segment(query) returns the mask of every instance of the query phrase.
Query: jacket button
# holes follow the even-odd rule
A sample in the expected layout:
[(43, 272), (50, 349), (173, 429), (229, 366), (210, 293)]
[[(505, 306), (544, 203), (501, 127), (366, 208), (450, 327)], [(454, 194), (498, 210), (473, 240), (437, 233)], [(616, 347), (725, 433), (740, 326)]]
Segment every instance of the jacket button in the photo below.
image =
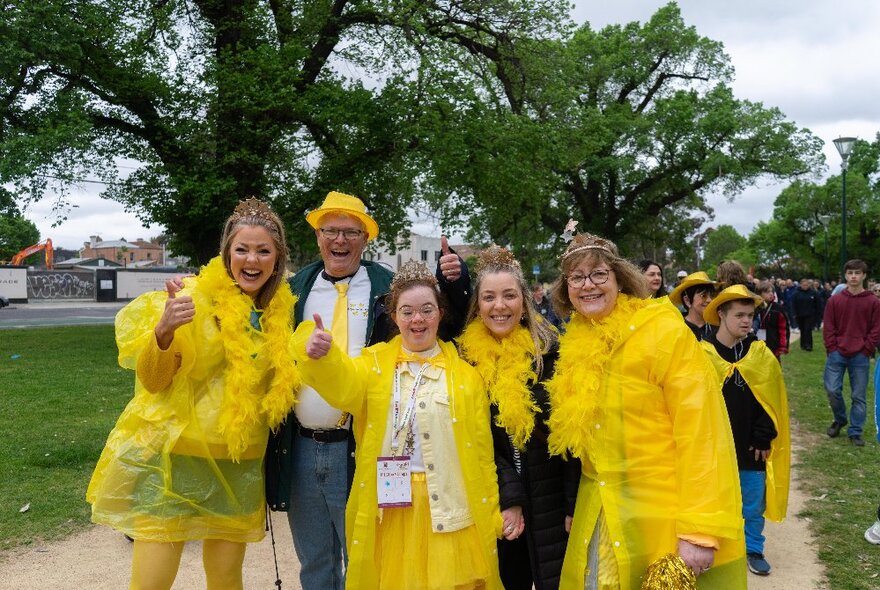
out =
[(354, 539), (356, 540), (353, 540), (353, 545), (358, 545), (358, 540)]
[(615, 547), (619, 547), (620, 546), (620, 542), (619, 541), (615, 541), (614, 544)]
[(425, 402), (421, 402), (420, 401), (419, 406), (421, 409), (425, 409), (426, 405)]
[(365, 483), (361, 482), (363, 483), (360, 483), (360, 487), (363, 488), (365, 487)]
[(487, 498), (483, 497), (485, 498), (482, 498), (482, 503), (485, 503), (483, 504), (487, 503)]
[(423, 434), (423, 438), (426, 440), (430, 439), (430, 433), (426, 432), (424, 433)]
[(472, 444), (469, 442), (467, 442), (466, 445), (467, 448), (471, 448)]
[(430, 463), (427, 466), (427, 467), (429, 471), (433, 471), (434, 469), (434, 464)]
[(286, 455), (287, 453), (287, 449), (283, 449), (282, 452), (282, 454)]
[(281, 502), (281, 508), (286, 508), (287, 506), (286, 502)]
[(438, 524), (437, 526), (437, 530), (439, 531), (443, 531), (443, 527), (444, 528), (442, 524)]
[(437, 501), (439, 498), (438, 494), (432, 494), (431, 498), (433, 499), (431, 500)]

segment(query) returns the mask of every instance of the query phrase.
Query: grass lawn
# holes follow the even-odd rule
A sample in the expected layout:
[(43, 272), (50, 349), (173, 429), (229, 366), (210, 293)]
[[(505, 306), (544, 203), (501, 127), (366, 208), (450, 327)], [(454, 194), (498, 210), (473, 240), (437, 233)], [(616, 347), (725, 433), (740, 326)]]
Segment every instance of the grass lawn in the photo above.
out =
[[(29, 544), (36, 540), (57, 538), (80, 528), (89, 521), (89, 509), (84, 496), (90, 475), (110, 430), (132, 394), (133, 374), (118, 367), (112, 326), (78, 326), (61, 328), (6, 330), (0, 331), (0, 549)], [(20, 509), (30, 503), (29, 511), (21, 513)]]
[[(132, 373), (118, 368), (112, 326), (81, 326), (60, 328), (0, 331), (0, 550), (74, 532), (88, 522), (89, 509), (84, 496), (89, 477), (110, 429), (132, 394)], [(783, 361), (793, 420), (799, 424), (799, 442), (804, 448), (799, 457), (800, 484), (810, 499), (802, 516), (809, 517), (818, 540), (817, 550), (828, 571), (830, 587), (851, 590), (880, 588), (880, 548), (868, 544), (861, 535), (873, 521), (880, 498), (880, 447), (876, 441), (873, 414), (873, 383), (869, 384), (865, 448), (853, 448), (845, 435), (832, 441), (823, 434), (832, 420), (821, 380), (825, 358), (819, 336), (815, 353), (805, 353), (796, 348)], [(29, 502), (30, 510), (20, 514), (19, 509)]]
[[(816, 346), (813, 352), (802, 352), (796, 342), (792, 353), (782, 358), (793, 421), (800, 424), (799, 442), (804, 448), (799, 457), (800, 486), (810, 499), (801, 515), (811, 518), (811, 527), (818, 540), (816, 550), (827, 569), (830, 588), (853, 590), (880, 588), (880, 548), (866, 542), (862, 533), (874, 522), (880, 497), (880, 452), (875, 435), (873, 381), (869, 381), (867, 401), (868, 415), (864, 431), (865, 448), (855, 448), (849, 442), (845, 429), (837, 439), (829, 439), (824, 432), (833, 420), (823, 385), (825, 355), (820, 333), (815, 333)], [(844, 381), (844, 397), (849, 410), (850, 402), (848, 379)]]

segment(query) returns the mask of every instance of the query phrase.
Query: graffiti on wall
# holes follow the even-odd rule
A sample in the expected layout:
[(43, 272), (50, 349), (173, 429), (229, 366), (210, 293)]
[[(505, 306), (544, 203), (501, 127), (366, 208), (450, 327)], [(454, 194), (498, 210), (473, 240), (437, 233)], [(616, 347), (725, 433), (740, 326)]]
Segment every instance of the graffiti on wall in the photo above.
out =
[(27, 290), (29, 298), (44, 299), (95, 299), (95, 286), (94, 275), (90, 273), (56, 272), (50, 271), (41, 272), (29, 272), (27, 278)]

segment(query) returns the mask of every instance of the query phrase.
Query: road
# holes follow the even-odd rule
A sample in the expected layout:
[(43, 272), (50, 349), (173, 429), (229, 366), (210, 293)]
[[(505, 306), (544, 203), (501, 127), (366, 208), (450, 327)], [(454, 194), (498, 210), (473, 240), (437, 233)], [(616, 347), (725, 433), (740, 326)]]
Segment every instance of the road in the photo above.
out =
[(118, 310), (124, 306), (126, 302), (102, 303), (91, 301), (74, 301), (56, 300), (54, 301), (35, 301), (25, 304), (12, 304), (8, 307), (0, 309), (0, 330), (7, 329), (37, 327), (103, 324), (112, 324)]

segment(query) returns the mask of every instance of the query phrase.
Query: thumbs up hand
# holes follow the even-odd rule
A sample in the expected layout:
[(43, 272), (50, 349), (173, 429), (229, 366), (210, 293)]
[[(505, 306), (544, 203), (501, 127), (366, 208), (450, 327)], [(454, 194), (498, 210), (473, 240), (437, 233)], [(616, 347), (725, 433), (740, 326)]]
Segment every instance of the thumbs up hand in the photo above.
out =
[(332, 342), (332, 335), (325, 330), (321, 316), (316, 313), (313, 317), (315, 324), (315, 330), (313, 331), (306, 344), (306, 352), (308, 357), (314, 360), (319, 360), (328, 354), (330, 350)]
[(461, 265), (464, 263), (457, 254), (451, 253), (447, 238), (444, 234), (441, 238), (441, 256), (439, 260), (439, 265), (441, 273), (448, 282), (454, 282), (460, 278), (462, 273)]
[(183, 288), (183, 283), (178, 279), (168, 279), (165, 284), (168, 295), (163, 313), (154, 331), (160, 349), (167, 350), (173, 340), (175, 331), (181, 326), (192, 322), (195, 314), (195, 306), (191, 296), (178, 297), (177, 293)]

